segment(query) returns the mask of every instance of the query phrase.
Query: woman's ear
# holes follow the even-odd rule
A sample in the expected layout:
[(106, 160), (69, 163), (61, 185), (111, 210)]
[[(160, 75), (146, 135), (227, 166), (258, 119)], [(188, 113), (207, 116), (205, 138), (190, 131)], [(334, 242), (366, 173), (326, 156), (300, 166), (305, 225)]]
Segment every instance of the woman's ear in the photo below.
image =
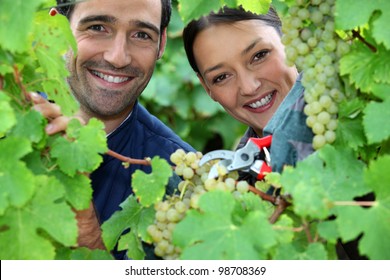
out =
[(161, 34), (159, 49), (157, 59), (160, 59), (162, 56), (165, 50), (166, 45), (167, 41), (167, 29), (166, 27), (163, 31), (162, 36)]
[(216, 101), (213, 97), (210, 89), (206, 84), (202, 76), (198, 73), (196, 73), (199, 80), (202, 86), (210, 97), (215, 101)]

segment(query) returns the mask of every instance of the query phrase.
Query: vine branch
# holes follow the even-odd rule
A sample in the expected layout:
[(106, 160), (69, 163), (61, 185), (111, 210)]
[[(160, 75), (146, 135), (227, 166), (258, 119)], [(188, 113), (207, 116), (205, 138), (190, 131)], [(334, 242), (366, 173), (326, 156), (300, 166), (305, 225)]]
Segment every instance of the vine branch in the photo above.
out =
[(118, 159), (123, 162), (126, 163), (133, 164), (137, 164), (149, 166), (151, 165), (150, 158), (140, 159), (135, 159), (128, 157), (122, 155), (109, 149), (106, 153), (106, 154)]
[(352, 30), (352, 34), (353, 38), (357, 38), (359, 40), (368, 47), (371, 51), (376, 52), (377, 52), (377, 48), (373, 45), (366, 41), (367, 40), (363, 37), (362, 36), (359, 31), (355, 30)]
[(3, 80), (4, 80), (3, 76), (0, 75), (0, 90), (3, 90), (4, 86), (3, 88)]
[(28, 94), (26, 89), (23, 83), (22, 82), (21, 76), (18, 67), (15, 65), (13, 65), (13, 67), (14, 73), (13, 73), (15, 81), (21, 90), (22, 94), (22, 100), (29, 100)]

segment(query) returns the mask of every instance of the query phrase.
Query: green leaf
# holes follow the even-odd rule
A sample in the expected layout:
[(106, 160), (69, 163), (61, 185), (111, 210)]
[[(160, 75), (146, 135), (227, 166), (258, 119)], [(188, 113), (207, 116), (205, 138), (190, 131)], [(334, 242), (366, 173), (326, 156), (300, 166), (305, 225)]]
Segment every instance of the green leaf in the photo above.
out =
[(172, 175), (172, 168), (165, 159), (162, 159), (157, 156), (151, 160), (152, 172), (153, 173), (147, 174), (140, 170), (136, 170), (132, 176), (132, 184), (133, 190), (142, 205), (147, 207), (161, 200), (165, 193), (165, 188), (169, 180)]
[(182, 248), (181, 259), (204, 259), (208, 260), (213, 259), (256, 259), (265, 258), (269, 249), (276, 243), (276, 236), (265, 214), (259, 211), (252, 211), (247, 213), (240, 224), (234, 224), (235, 209), (239, 202), (235, 201), (233, 197), (230, 193), (218, 191), (214, 191), (203, 194), (199, 201), (201, 212), (193, 210), (189, 211), (184, 219), (176, 225), (173, 235), (173, 242)]
[(108, 252), (103, 250), (97, 250), (99, 249), (91, 250), (87, 248), (83, 247), (82, 248), (78, 248), (71, 251), (70, 258), (72, 260), (113, 260), (113, 259), (112, 255)]
[(186, 25), (193, 19), (197, 19), (204, 15), (205, 15), (212, 11), (217, 11), (221, 6), (221, 4), (219, 0), (201, 0), (197, 1), (185, 0), (179, 0), (179, 12), (184, 23), (184, 25)]
[(63, 137), (60, 137), (54, 140), (50, 153), (52, 157), (57, 159), (58, 165), (63, 172), (70, 176), (74, 176), (78, 172), (90, 172), (96, 169), (102, 161), (102, 156), (98, 153), (103, 153), (107, 151), (106, 140), (106, 136), (104, 131), (102, 122), (92, 118), (87, 125), (81, 126), (78, 120), (74, 119), (68, 124), (67, 133), (68, 137), (73, 138), (77, 138), (73, 141), (69, 141)]
[(86, 175), (82, 174), (76, 174), (72, 177), (65, 174), (58, 170), (54, 170), (53, 175), (64, 185), (65, 191), (65, 196), (67, 201), (77, 210), (81, 210), (86, 209), (89, 207), (92, 196), (92, 192), (91, 181)]
[(368, 23), (374, 12), (379, 11), (378, 17), (374, 20), (372, 33), (378, 43), (383, 43), (389, 50), (390, 46), (390, 32), (388, 28), (388, 19), (390, 16), (390, 3), (385, 0), (370, 1), (362, 0), (338, 0), (336, 3), (336, 7), (335, 18), (336, 28), (348, 30), (353, 29), (358, 26), (362, 26)]
[(50, 242), (39, 233), (42, 229), (58, 242), (66, 246), (75, 246), (77, 238), (77, 224), (74, 213), (62, 198), (64, 194), (63, 186), (53, 177), (41, 176), (36, 177), (37, 186), (35, 194), (31, 201), (23, 208), (13, 208), (6, 212), (4, 216), (0, 216), (0, 226), (3, 230), (0, 233), (0, 244), (2, 248), (7, 248), (7, 250), (0, 250), (0, 259), (53, 259), (55, 256), (55, 248)]
[(121, 236), (118, 246), (118, 250), (127, 250), (127, 256), (132, 259), (138, 260), (142, 260), (144, 259), (146, 254), (145, 253), (143, 249), (141, 240), (139, 239), (134, 231), (133, 231)]
[(0, 215), (3, 214), (9, 205), (17, 207), (21, 207), (31, 199), (36, 188), (35, 182), (35, 178), (32, 173), (20, 159), (32, 150), (31, 144), (28, 140), (21, 138), (8, 137), (0, 140), (0, 163), (1, 161), (0, 170)]
[(32, 29), (34, 13), (38, 6), (47, 0), (32, 0), (28, 1), (22, 0), (0, 0), (0, 19), (1, 23), (0, 28), (0, 40), (1, 48), (15, 52), (22, 52), (27, 50), (30, 46), (28, 43), (28, 35)]
[(363, 123), (365, 131), (366, 136), (368, 141), (368, 144), (379, 143), (389, 138), (390, 138), (390, 127), (389, 123), (390, 113), (390, 98), (389, 98), (382, 102), (375, 102), (371, 101), (366, 107), (364, 111), (365, 114), (363, 118)]
[(243, 8), (257, 14), (266, 14), (268, 11), (272, 0), (237, 0), (237, 5), (242, 5)]
[(121, 210), (114, 213), (108, 220), (103, 223), (102, 228), (102, 237), (105, 244), (108, 250), (112, 250), (120, 237), (126, 229), (130, 228), (136, 228), (141, 216), (143, 209), (138, 203), (136, 198), (133, 196), (129, 196), (125, 201), (120, 204)]
[(307, 247), (303, 249), (295, 247), (293, 243), (291, 244), (283, 244), (277, 248), (277, 254), (275, 255), (275, 259), (286, 260), (327, 260), (327, 253), (325, 249), (323, 244), (319, 243), (310, 243)]
[(365, 92), (372, 92), (375, 83), (390, 83), (390, 75), (388, 74), (390, 71), (390, 51), (380, 46), (377, 47), (377, 52), (372, 52), (368, 47), (361, 43), (355, 43), (350, 52), (342, 57), (340, 61), (340, 74), (345, 75), (349, 74), (351, 81), (355, 84), (357, 88)]
[(30, 110), (25, 113), (19, 114), (17, 117), (17, 124), (11, 134), (17, 137), (25, 138), (34, 143), (39, 143), (45, 135), (44, 127), (47, 122), (40, 113), (34, 110)]
[(348, 146), (354, 149), (361, 147), (365, 144), (366, 140), (362, 126), (362, 118), (360, 115), (357, 117), (352, 119), (348, 118), (338, 118), (338, 126), (336, 132), (336, 139), (335, 146), (340, 147)]
[(10, 99), (4, 92), (0, 90), (0, 120), (1, 118), (0, 127), (0, 137), (11, 128), (16, 124), (16, 119), (15, 114), (10, 104)]
[(359, 243), (359, 250), (361, 254), (366, 255), (371, 259), (390, 259), (390, 241), (388, 237), (390, 233), (390, 223), (386, 222), (390, 220), (390, 175), (388, 171), (390, 167), (390, 156), (386, 155), (371, 163), (364, 173), (364, 178), (367, 184), (369, 184), (374, 191), (376, 199), (374, 205), (368, 208), (364, 208), (353, 206), (338, 206), (337, 211), (338, 215), (336, 221), (341, 236), (344, 241), (352, 240), (362, 233), (364, 233)]
[(293, 207), (297, 214), (307, 217), (316, 218), (326, 218), (330, 213), (331, 202), (341, 200), (350, 200), (357, 196), (365, 194), (369, 191), (368, 187), (364, 184), (362, 174), (364, 166), (361, 162), (359, 162), (351, 151), (345, 148), (340, 149), (327, 145), (304, 160), (298, 163), (296, 168), (286, 168), (283, 172), (281, 180), (283, 186), (286, 192), (292, 195), (293, 199)]

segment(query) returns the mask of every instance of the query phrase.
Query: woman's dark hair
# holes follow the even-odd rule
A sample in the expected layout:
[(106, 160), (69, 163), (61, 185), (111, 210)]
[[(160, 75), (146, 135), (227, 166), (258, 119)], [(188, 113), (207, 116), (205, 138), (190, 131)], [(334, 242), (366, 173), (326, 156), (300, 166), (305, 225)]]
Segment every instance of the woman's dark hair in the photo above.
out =
[[(82, 1), (72, 0), (56, 0), (57, 2), (57, 7), (56, 7), (59, 13), (67, 17), (69, 21), (71, 16), (74, 9), (74, 7), (77, 3)], [(162, 5), (162, 9), (160, 29), (161, 31), (165, 29), (168, 25), (170, 21), (172, 9), (171, 0), (161, 0)]]
[(184, 29), (183, 34), (183, 38), (184, 46), (188, 60), (190, 64), (194, 71), (198, 73), (199, 71), (195, 61), (193, 50), (193, 46), (197, 35), (203, 30), (213, 25), (221, 23), (225, 23), (241, 21), (254, 19), (263, 21), (266, 25), (274, 27), (280, 36), (282, 35), (281, 26), (281, 21), (275, 10), (271, 7), (267, 14), (256, 14), (249, 11), (245, 11), (241, 6), (237, 8), (233, 8), (223, 7), (219, 11), (215, 13), (213, 12), (206, 16), (201, 17), (200, 19), (191, 21)]

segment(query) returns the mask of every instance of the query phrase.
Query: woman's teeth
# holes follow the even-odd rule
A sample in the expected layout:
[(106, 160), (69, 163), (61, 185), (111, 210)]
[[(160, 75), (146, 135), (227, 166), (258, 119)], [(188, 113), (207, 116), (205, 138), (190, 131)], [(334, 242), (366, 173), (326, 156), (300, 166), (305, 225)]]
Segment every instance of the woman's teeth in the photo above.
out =
[(272, 99), (272, 98), (274, 94), (274, 92), (271, 93), (257, 101), (253, 103), (249, 104), (250, 107), (254, 109), (256, 109), (266, 105), (269, 104)]

